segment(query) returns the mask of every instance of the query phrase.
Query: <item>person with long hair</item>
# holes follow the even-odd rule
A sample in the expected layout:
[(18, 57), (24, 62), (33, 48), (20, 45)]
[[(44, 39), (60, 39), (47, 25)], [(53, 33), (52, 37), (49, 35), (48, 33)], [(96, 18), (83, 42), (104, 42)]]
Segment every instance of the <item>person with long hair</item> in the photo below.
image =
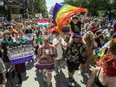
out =
[(94, 87), (92, 85), (95, 83), (96, 86), (99, 87), (116, 87), (116, 38), (112, 38), (110, 42), (109, 48), (109, 52), (106, 54), (101, 58), (100, 59), (98, 62), (98, 67), (95, 68), (92, 73), (88, 81), (87, 82), (86, 87)]
[(86, 73), (84, 73), (88, 76), (86, 77), (89, 77), (88, 73), (90, 64), (92, 62), (93, 58), (93, 51), (97, 46), (97, 44), (95, 42), (94, 38), (95, 38), (94, 34), (90, 31), (89, 31), (85, 33), (83, 37), (84, 40), (86, 45), (86, 54), (85, 52), (86, 57), (85, 70)]

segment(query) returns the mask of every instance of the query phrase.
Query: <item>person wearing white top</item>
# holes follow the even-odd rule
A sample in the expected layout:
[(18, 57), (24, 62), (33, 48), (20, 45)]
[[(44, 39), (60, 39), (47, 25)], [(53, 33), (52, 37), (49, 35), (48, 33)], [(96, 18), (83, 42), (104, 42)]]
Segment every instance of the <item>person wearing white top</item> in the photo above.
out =
[(56, 72), (58, 72), (58, 68), (61, 68), (62, 63), (61, 65), (62, 61), (63, 55), (63, 47), (66, 47), (67, 45), (67, 44), (64, 40), (60, 35), (58, 32), (56, 35), (56, 38), (54, 38), (52, 44), (56, 47), (58, 55), (58, 57), (56, 59), (56, 66), (60, 66), (58, 67), (56, 67)]

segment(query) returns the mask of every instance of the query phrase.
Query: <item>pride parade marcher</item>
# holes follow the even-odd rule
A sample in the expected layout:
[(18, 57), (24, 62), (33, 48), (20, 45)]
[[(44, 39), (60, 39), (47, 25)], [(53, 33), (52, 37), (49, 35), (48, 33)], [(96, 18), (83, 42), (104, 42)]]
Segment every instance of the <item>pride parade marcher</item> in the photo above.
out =
[(5, 85), (7, 81), (6, 76), (6, 69), (4, 64), (1, 58), (2, 53), (0, 51), (0, 87), (2, 87), (2, 85)]
[(38, 58), (37, 63), (35, 67), (39, 70), (42, 70), (43, 72), (45, 82), (46, 80), (47, 82), (47, 87), (50, 87), (51, 83), (52, 73), (51, 75), (52, 72), (55, 68), (55, 59), (57, 56), (57, 52), (56, 48), (51, 45), (50, 46), (50, 41), (48, 37), (45, 37), (44, 44), (40, 47), (39, 47), (37, 56)]
[(59, 73), (59, 67), (61, 71), (61, 65), (62, 65), (64, 61), (63, 58), (64, 60), (63, 55), (63, 47), (67, 47), (67, 44), (61, 36), (60, 33), (56, 33), (56, 38), (54, 38), (52, 44), (56, 47), (58, 56), (56, 59), (56, 73)]
[(116, 81), (115, 83), (116, 77), (116, 50), (115, 52), (116, 48), (116, 38), (112, 38), (110, 42), (109, 51), (110, 49), (109, 53), (104, 55), (98, 62), (98, 67), (95, 68), (92, 73), (91, 76), (88, 81), (86, 87), (94, 87), (92, 85), (94, 82), (97, 86), (98, 87), (116, 87)]
[(84, 63), (85, 61), (84, 57), (84, 53), (85, 49), (82, 43), (82, 39), (81, 35), (75, 34), (74, 35), (72, 38), (73, 38), (73, 42), (69, 45), (71, 46), (68, 46), (67, 51), (66, 58), (67, 56), (67, 63), (68, 67), (67, 65), (68, 69), (69, 82), (69, 86), (74, 86), (74, 77), (73, 76), (76, 70), (78, 70), (80, 63)]
[(11, 35), (10, 31), (9, 30), (5, 30), (4, 33), (2, 41), (2, 44), (3, 54), (2, 58), (3, 57), (2, 59), (5, 64), (7, 76), (7, 79), (9, 77), (9, 73), (8, 72), (9, 68), (13, 67), (12, 66), (8, 57), (7, 52), (7, 47), (10, 43), (14, 42), (13, 41), (10, 35)]
[(3, 53), (2, 44), (2, 40), (1, 40), (3, 36), (3, 34), (4, 33), (0, 32), (0, 87), (2, 87), (2, 85), (5, 85), (7, 81), (6, 76), (6, 70), (3, 60), (2, 62)]
[(87, 31), (83, 36), (84, 42), (85, 40), (86, 48), (86, 53), (85, 51), (86, 58), (85, 69), (85, 73), (87, 76), (88, 78), (89, 76), (88, 72), (89, 70), (91, 62), (92, 64), (93, 58), (93, 51), (96, 47), (97, 49), (97, 43), (96, 45), (94, 38), (95, 40), (95, 36), (94, 35), (91, 31)]
[(80, 19), (75, 15), (73, 16), (71, 22), (70, 23), (71, 27), (71, 31), (74, 33), (79, 34), (81, 33), (81, 25), (86, 18), (87, 14), (88, 14), (88, 10), (87, 9), (83, 17)]
[[(72, 18), (71, 22), (70, 23), (72, 34), (73, 36), (73, 33), (76, 34), (74, 33), (79, 34), (82, 36), (82, 31), (81, 27), (83, 26), (81, 26), (84, 20), (85, 20), (88, 13), (88, 9), (86, 9), (86, 11), (84, 15), (80, 20), (78, 16), (77, 18), (77, 15), (73, 15)], [(72, 39), (70, 37), (69, 44), (72, 42)], [(85, 42), (86, 41), (82, 40), (83, 44), (85, 44)]]
[(36, 34), (36, 39), (35, 37), (33, 44), (34, 42), (35, 51), (36, 57), (37, 55), (38, 48), (42, 46), (44, 42), (44, 38), (42, 37), (42, 33), (40, 32)]
[[(21, 63), (19, 64), (15, 64), (14, 66), (14, 70), (17, 75), (19, 82), (18, 83), (18, 87), (22, 87), (22, 73), (25, 73), (26, 71), (26, 67), (25, 63)], [(19, 36), (16, 40), (17, 45), (18, 44), (27, 43), (28, 41), (28, 39), (24, 37), (24, 33), (21, 31), (17, 34), (19, 34)]]

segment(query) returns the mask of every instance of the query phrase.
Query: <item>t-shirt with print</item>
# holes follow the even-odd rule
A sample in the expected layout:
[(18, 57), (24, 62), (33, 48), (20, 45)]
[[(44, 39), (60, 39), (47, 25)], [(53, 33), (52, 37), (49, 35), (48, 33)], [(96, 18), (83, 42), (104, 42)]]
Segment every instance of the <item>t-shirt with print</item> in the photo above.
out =
[(74, 43), (74, 42), (70, 45), (71, 46), (67, 48), (67, 52), (66, 56), (67, 54), (67, 59), (71, 62), (79, 63), (80, 62), (80, 58), (82, 58), (83, 54), (83, 53), (85, 50), (85, 49), (82, 43)]
[(78, 34), (80, 34), (81, 30), (81, 26), (82, 22), (80, 21), (79, 20), (77, 24), (73, 24), (72, 22), (70, 23), (72, 32)]
[(35, 41), (36, 39), (36, 44), (39, 42), (40, 45), (43, 45), (44, 39), (45, 38), (40, 37), (42, 38), (36, 38)]

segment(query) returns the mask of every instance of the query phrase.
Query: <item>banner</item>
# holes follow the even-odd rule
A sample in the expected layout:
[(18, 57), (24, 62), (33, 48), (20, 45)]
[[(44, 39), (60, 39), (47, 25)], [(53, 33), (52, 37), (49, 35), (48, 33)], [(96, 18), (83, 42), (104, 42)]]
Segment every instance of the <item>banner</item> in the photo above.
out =
[(33, 47), (31, 43), (26, 43), (20, 44), (12, 43), (14, 44), (9, 44), (11, 45), (7, 46), (7, 51), (9, 59), (12, 64), (18, 64), (27, 62), (34, 59), (34, 54)]

